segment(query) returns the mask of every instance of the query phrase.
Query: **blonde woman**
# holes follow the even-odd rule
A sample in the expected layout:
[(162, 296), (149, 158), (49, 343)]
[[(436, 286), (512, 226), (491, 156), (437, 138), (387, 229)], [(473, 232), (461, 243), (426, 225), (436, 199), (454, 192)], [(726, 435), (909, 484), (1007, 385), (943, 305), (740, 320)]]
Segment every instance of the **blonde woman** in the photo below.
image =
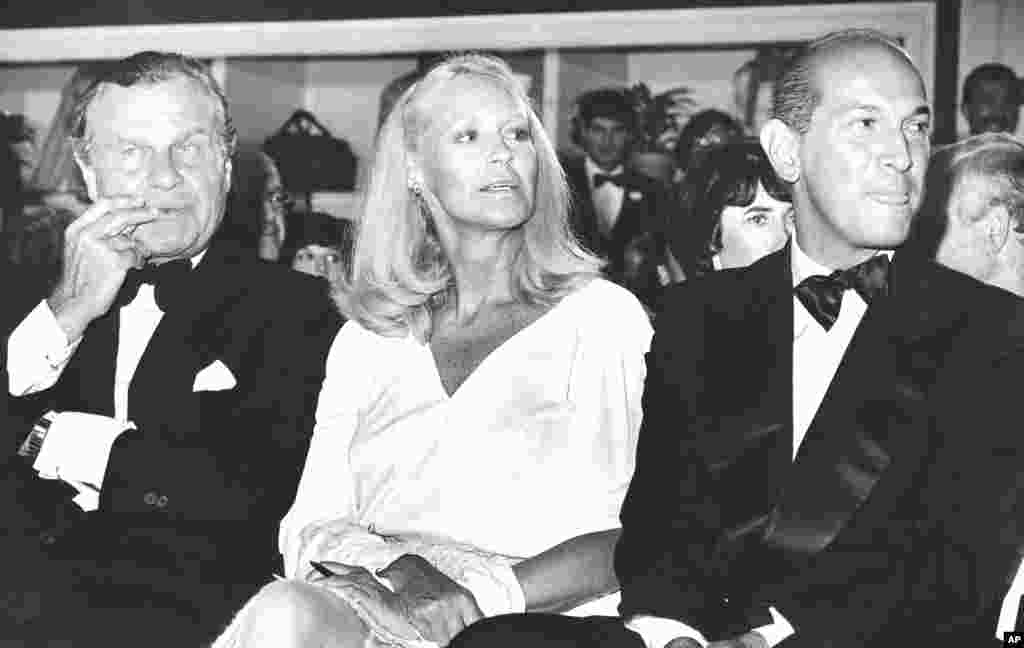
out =
[(404, 93), (383, 126), (350, 272), (336, 298), (348, 321), (334, 342), (318, 407), (316, 428), (295, 503), (281, 524), (280, 543), (288, 579), (271, 583), (244, 607), (217, 645), (274, 646), (443, 646), (465, 626), (482, 617), (522, 610), (614, 614), (618, 586), (611, 566), (620, 505), (632, 472), (650, 327), (640, 303), (626, 290), (598, 277), (600, 262), (583, 250), (569, 234), (567, 188), (552, 145), (522, 89), (503, 61), (467, 54), (442, 62)]

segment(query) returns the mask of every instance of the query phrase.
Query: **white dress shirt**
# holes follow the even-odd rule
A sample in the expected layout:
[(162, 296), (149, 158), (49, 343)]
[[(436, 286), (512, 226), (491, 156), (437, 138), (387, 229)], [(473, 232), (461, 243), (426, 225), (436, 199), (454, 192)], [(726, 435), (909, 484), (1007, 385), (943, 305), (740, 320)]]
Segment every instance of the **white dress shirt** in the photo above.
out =
[[(81, 338), (70, 341), (44, 298), (8, 337), (8, 391), (13, 396), (23, 396), (48, 389), (57, 382), (81, 342)], [(60, 433), (63, 428), (51, 429), (44, 444), (46, 454), (40, 453), (35, 466), (42, 476), (58, 476), (80, 490), (80, 497), (75, 499), (84, 510), (95, 510), (107, 461), (83, 460), (96, 452), (83, 452), (82, 443), (101, 444), (105, 446), (104, 457), (109, 458), (109, 452), (116, 438), (105, 429), (102, 433), (97, 426), (95, 434)], [(115, 420), (121, 432), (131, 426), (127, 418), (128, 390), (138, 364), (164, 314), (155, 302), (153, 285), (141, 284), (135, 298), (120, 310), (114, 392)], [(190, 262), (194, 268), (205, 255), (205, 251), (193, 257)], [(84, 492), (81, 487), (83, 483), (95, 486)], [(73, 479), (62, 475), (75, 475)]]
[[(844, 294), (838, 319), (827, 332), (813, 317), (794, 294), (792, 299), (794, 316), (793, 375), (793, 443), (792, 454), (794, 459), (810, 424), (818, 409), (852, 338), (867, 308), (867, 304), (855, 290), (848, 290)], [(642, 636), (648, 648), (661, 648), (672, 639), (678, 637), (691, 637), (704, 647), (709, 642), (699, 631), (676, 620), (639, 614), (628, 621), (627, 625)], [(792, 241), (792, 278), (794, 287), (809, 275), (830, 275), (834, 270), (822, 266), (806, 255), (799, 247), (794, 237)], [(769, 646), (775, 646), (796, 631), (775, 607), (770, 607), (773, 624), (755, 628), (766, 640)], [(886, 252), (891, 258), (892, 252)]]
[(607, 175), (616, 175), (624, 173), (624, 168), (621, 164), (611, 171), (607, 173), (587, 156), (584, 162), (584, 166), (596, 215), (599, 220), (600, 231), (606, 234), (614, 228), (620, 214), (624, 197), (624, 188), (612, 182), (605, 182), (597, 189), (594, 185), (595, 175), (599, 173)]

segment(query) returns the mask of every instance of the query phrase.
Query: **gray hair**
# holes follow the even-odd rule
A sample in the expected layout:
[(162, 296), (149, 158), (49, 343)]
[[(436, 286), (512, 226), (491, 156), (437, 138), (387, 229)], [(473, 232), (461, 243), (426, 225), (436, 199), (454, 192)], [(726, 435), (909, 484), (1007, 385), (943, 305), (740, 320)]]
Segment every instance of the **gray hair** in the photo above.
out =
[[(960, 188), (972, 180), (981, 179), (985, 181), (985, 195), (981, 206), (987, 207), (1001, 205), (1007, 208), (1018, 230), (1024, 229), (1024, 140), (1006, 133), (982, 133), (944, 147), (937, 152), (936, 162), (942, 161), (944, 172), (947, 176), (951, 193), (954, 197)], [(961, 216), (974, 220), (984, 215), (980, 209)]]
[(96, 76), (72, 107), (70, 119), (70, 135), (79, 156), (87, 160), (90, 137), (87, 121), (88, 109), (107, 84), (114, 84), (124, 87), (132, 87), (138, 85), (151, 85), (181, 77), (190, 79), (198, 83), (215, 103), (219, 120), (218, 133), (224, 154), (229, 157), (234, 154), (237, 142), (237, 135), (232, 123), (226, 98), (221, 88), (211, 74), (207, 65), (197, 59), (177, 53), (150, 51), (144, 51), (123, 59), (99, 64), (98, 69), (94, 70)]

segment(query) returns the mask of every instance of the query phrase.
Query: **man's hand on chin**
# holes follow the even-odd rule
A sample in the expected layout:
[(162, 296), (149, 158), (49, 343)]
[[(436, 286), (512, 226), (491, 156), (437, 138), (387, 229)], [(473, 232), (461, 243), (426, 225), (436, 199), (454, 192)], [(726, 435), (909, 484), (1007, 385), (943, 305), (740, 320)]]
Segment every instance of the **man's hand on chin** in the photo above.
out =
[(141, 199), (129, 197), (101, 198), (69, 225), (65, 233), (62, 274), (53, 292), (47, 300), (50, 308), (71, 343), (80, 338), (89, 323), (110, 309), (124, 280), (127, 270), (144, 263), (129, 234), (139, 225), (154, 220), (155, 216)]

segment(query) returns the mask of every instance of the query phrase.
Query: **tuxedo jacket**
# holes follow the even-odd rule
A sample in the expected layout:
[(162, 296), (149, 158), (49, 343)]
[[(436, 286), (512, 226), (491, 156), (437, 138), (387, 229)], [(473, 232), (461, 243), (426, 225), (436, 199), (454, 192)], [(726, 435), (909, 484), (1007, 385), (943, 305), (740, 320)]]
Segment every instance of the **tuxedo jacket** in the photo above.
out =
[(655, 180), (627, 168), (623, 173), (623, 200), (619, 215), (611, 231), (606, 234), (601, 232), (592, 198), (583, 158), (563, 159), (563, 163), (571, 193), (572, 205), (570, 220), (574, 234), (583, 246), (609, 262), (607, 270), (614, 280), (621, 274), (624, 263), (623, 254), (626, 244), (641, 234), (650, 233), (656, 238), (659, 247), (663, 248), (666, 219), (670, 216), (671, 200), (667, 191)]
[[(18, 491), (13, 503), (7, 497), (5, 517), (14, 536), (40, 539), (38, 561), (66, 561), (65, 574), (77, 574), (70, 586), (93, 593), (93, 605), (132, 606), (141, 592), (209, 610), (218, 624), (277, 569), (277, 525), (292, 502), (307, 451), (328, 348), (342, 321), (329, 300), (327, 282), (254, 259), (255, 255), (222, 244), (211, 248), (189, 276), (189, 301), (164, 314), (141, 359), (129, 387), (128, 414), (139, 430), (122, 433), (111, 450), (98, 511), (83, 514), (70, 502), (71, 488), (58, 481), (41, 480), (19, 456), (9, 459), (8, 492)], [(54, 387), (26, 398), (10, 398), (6, 439), (21, 441), (31, 421), (46, 410), (90, 412), (112, 416), (119, 311), (118, 307), (90, 323), (75, 353)], [(218, 362), (230, 371), (236, 384), (227, 390), (192, 391), (197, 373)], [(16, 299), (23, 311), (5, 321), (5, 338), (40, 297)]]
[(681, 620), (715, 641), (772, 622), (766, 608), (774, 605), (797, 631), (783, 646), (895, 646), (911, 636), (916, 645), (982, 645), (993, 640), (999, 606), (1015, 571), (1022, 542), (1021, 459), (1024, 440), (1018, 427), (1019, 378), (1024, 375), (1024, 300), (923, 259), (897, 252), (891, 268), (889, 296), (876, 298), (865, 314), (792, 461), (792, 357), (794, 330), (789, 246), (747, 268), (720, 272), (679, 286), (669, 294), (649, 351), (636, 472), (621, 512), (623, 530), (614, 563), (622, 588), (622, 615), (649, 614)]

